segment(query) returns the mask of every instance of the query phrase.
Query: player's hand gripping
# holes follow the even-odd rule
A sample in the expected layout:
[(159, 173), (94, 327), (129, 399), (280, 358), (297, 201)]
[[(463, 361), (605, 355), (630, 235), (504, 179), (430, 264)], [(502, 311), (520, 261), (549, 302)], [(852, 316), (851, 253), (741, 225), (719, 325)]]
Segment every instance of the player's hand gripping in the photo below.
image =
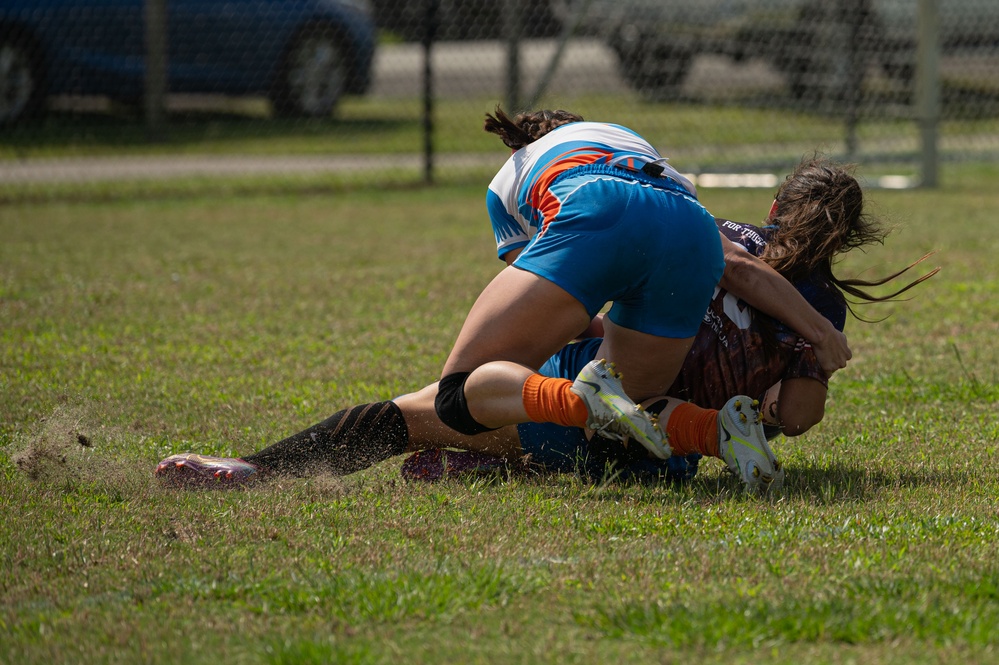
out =
[(830, 330), (822, 336), (821, 340), (810, 340), (818, 360), (826, 374), (830, 376), (836, 371), (845, 367), (852, 356), (852, 352), (848, 345), (847, 337), (844, 333), (830, 326)]

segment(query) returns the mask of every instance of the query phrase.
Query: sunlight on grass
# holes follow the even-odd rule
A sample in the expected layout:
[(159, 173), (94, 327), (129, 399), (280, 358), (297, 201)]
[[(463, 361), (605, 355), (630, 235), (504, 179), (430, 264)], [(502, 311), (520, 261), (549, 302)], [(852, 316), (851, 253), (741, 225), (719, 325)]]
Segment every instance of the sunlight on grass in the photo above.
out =
[[(847, 322), (855, 359), (832, 380), (824, 423), (803, 436), (774, 443), (789, 472), (785, 490), (769, 501), (744, 497), (717, 460), (704, 460), (698, 478), (683, 487), (590, 483), (574, 475), (450, 480), (439, 484), (405, 483), (396, 460), (348, 477), (285, 478), (246, 492), (178, 492), (159, 486), (150, 474), (158, 459), (178, 451), (244, 455), (352, 404), (390, 398), (435, 380), (471, 301), (499, 268), (484, 215), (481, 186), (383, 191), (362, 188), (292, 193), (191, 190), (144, 199), (99, 195), (5, 204), (0, 219), (0, 413), (0, 542), (0, 660), (7, 662), (472, 662), (987, 662), (994, 654), (994, 627), (999, 618), (999, 572), (997, 374), (997, 203), (989, 168), (947, 172), (956, 185), (933, 192), (870, 191), (872, 209), (898, 226), (885, 245), (843, 260), (843, 274), (885, 274), (934, 249), (941, 273), (916, 289), (911, 300), (863, 310), (881, 323)], [(705, 190), (702, 199), (721, 215), (758, 222), (770, 204), (771, 190)]]

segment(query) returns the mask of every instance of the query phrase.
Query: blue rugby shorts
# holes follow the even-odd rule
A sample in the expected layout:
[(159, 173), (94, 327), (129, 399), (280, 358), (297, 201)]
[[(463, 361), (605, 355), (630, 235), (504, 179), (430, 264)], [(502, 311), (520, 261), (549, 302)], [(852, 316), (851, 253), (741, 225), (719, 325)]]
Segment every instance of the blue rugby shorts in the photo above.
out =
[(533, 238), (513, 265), (550, 280), (581, 302), (592, 317), (613, 300), (608, 317), (619, 326), (662, 337), (687, 338), (695, 335), (725, 266), (720, 239), (713, 216), (693, 197), (669, 181), (605, 165), (591, 165), (569, 170), (554, 181), (549, 189), (561, 201), (561, 207), (543, 231)]

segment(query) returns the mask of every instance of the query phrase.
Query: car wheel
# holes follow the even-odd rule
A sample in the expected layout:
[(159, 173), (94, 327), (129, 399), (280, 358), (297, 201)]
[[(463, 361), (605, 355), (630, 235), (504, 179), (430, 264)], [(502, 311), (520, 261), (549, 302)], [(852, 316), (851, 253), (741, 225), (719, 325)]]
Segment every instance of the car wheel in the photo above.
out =
[(325, 117), (330, 115), (336, 107), (346, 88), (349, 72), (349, 63), (336, 30), (327, 23), (308, 27), (300, 32), (287, 50), (271, 95), (272, 106), (277, 115), (299, 117)]
[(845, 24), (840, 20), (839, 11), (834, 3), (819, 2), (806, 5), (797, 20), (791, 42), (791, 52), (786, 61), (786, 73), (791, 94), (795, 99), (809, 100), (816, 103), (841, 98), (847, 85), (848, 56), (846, 46), (849, 35)]
[(41, 108), (45, 95), (41, 59), (36, 49), (31, 46), (27, 40), (14, 38), (6, 34), (0, 36), (0, 127), (33, 117)]
[(657, 40), (643, 35), (635, 26), (625, 26), (611, 41), (612, 48), (617, 54), (621, 73), (632, 88), (643, 94), (658, 97), (675, 95), (684, 81), (693, 57), (693, 51), (680, 45)]
[(819, 103), (841, 104), (851, 99), (858, 99), (870, 64), (878, 50), (878, 23), (865, 0), (849, 0), (840, 2), (824, 2), (810, 3), (803, 8), (790, 38), (788, 53), (779, 63), (786, 75), (790, 92), (794, 98)]

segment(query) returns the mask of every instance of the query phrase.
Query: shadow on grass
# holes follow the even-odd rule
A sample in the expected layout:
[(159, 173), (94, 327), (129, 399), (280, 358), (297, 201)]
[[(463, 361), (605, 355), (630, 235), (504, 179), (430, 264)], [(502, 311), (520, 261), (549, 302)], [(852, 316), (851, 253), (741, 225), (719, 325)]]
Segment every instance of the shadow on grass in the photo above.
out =
[(419, 119), (382, 117), (310, 119), (279, 118), (220, 110), (178, 110), (169, 113), (164, 128), (154, 136), (147, 127), (141, 109), (113, 107), (109, 110), (80, 111), (52, 110), (38, 118), (22, 123), (0, 134), (0, 151), (21, 152), (65, 152), (67, 148), (86, 149), (142, 149), (156, 147), (181, 148), (208, 142), (229, 143), (271, 141), (279, 145), (285, 142), (295, 142), (316, 137), (351, 137), (352, 142), (368, 137), (372, 139), (407, 128), (418, 129)]
[[(892, 473), (836, 461), (822, 466), (788, 467), (784, 487), (770, 498), (777, 499), (799, 499), (805, 502), (820, 504), (852, 503), (876, 499), (900, 490), (926, 488), (931, 490), (965, 486), (977, 482), (973, 474), (963, 471), (932, 469)], [(704, 499), (743, 496), (742, 485), (735, 477), (727, 473), (718, 473), (712, 468), (704, 466), (693, 481), (655, 484), (630, 480), (614, 480), (592, 483), (592, 495), (602, 500), (619, 501), (635, 498), (634, 487), (641, 486), (652, 491), (648, 494), (649, 501), (662, 501), (662, 489), (678, 492), (688, 498)], [(536, 476), (536, 482), (544, 482), (544, 476)]]
[(825, 503), (854, 502), (878, 497), (885, 493), (905, 489), (927, 488), (932, 489), (967, 485), (975, 480), (969, 472), (934, 469), (917, 470), (901, 473), (889, 473), (841, 462), (834, 462), (820, 467), (812, 466), (787, 468), (788, 475), (782, 495), (789, 498), (800, 498), (804, 500)]

